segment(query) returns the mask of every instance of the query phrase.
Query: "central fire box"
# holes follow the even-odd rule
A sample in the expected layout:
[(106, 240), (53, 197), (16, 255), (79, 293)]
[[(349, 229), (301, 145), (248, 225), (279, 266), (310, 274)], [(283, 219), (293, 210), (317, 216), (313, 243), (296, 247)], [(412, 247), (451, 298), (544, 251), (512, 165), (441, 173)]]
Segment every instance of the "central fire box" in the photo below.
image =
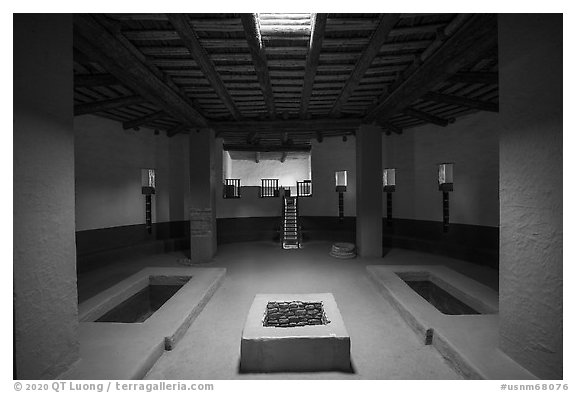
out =
[(350, 339), (332, 293), (323, 294), (257, 294), (249, 311), (242, 335), (240, 368), (242, 372), (351, 371), (350, 352)]

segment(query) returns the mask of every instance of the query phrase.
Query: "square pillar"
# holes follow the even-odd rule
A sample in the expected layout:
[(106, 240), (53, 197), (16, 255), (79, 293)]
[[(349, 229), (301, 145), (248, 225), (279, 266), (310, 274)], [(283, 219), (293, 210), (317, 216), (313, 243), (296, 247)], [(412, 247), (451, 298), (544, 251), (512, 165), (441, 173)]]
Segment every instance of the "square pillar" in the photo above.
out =
[(361, 125), (356, 134), (356, 188), (357, 192), (356, 201), (356, 243), (358, 254), (363, 257), (382, 257), (382, 251), (382, 151), (382, 132), (380, 127), (372, 125)]
[(562, 160), (563, 134), (563, 79), (562, 14), (499, 14), (499, 18), (500, 138), (500, 275), (499, 290), (500, 345), (505, 353), (538, 377), (544, 379), (563, 379), (563, 374), (563, 218), (562, 214), (563, 196)]
[(14, 198), (13, 225), (13, 278), (15, 379), (51, 379), (59, 377), (79, 359), (78, 307), (77, 294), (75, 227), (75, 177), (74, 168), (72, 14), (14, 14), (14, 145), (13, 192)]
[(189, 138), (190, 142), (190, 251), (191, 263), (203, 263), (208, 262), (215, 256), (217, 249), (216, 216), (216, 198), (215, 153), (215, 132), (211, 129), (191, 130)]

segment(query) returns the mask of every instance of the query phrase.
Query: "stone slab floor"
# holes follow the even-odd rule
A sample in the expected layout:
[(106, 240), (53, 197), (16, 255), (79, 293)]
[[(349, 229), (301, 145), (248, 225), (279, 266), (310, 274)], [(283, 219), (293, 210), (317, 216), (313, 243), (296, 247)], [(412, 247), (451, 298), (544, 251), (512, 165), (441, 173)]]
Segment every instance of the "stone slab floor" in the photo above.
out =
[[(253, 242), (220, 245), (217, 256), (212, 262), (200, 266), (228, 268), (225, 280), (174, 350), (165, 353), (148, 373), (147, 379), (395, 379), (457, 379), (461, 378), (432, 346), (425, 346), (387, 301), (378, 294), (366, 275), (365, 266), (380, 264), (444, 264), (497, 290), (498, 286), (498, 271), (450, 258), (398, 249), (388, 250), (383, 258), (361, 258), (341, 260), (328, 256), (331, 244), (327, 242), (309, 242), (301, 250), (282, 250), (277, 243)], [(255, 294), (260, 293), (318, 293), (333, 292), (351, 339), (351, 354), (354, 372), (239, 374), (240, 339), (246, 316)], [(181, 252), (122, 260), (100, 269), (78, 275), (79, 300), (83, 301), (146, 266), (180, 266), (178, 259), (184, 257)]]

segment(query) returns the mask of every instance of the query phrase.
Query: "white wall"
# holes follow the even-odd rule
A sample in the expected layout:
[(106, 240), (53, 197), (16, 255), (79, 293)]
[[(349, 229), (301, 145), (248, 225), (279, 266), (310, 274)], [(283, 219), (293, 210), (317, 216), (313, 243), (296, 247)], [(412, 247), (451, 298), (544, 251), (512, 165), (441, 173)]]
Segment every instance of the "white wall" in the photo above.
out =
[(15, 344), (17, 379), (54, 379), (72, 365), (79, 358), (74, 209), (74, 136), (72, 124), (73, 83), (72, 56), (72, 15), (14, 14), (14, 23), (14, 218), (13, 237)]
[(86, 115), (74, 117), (75, 141), (76, 189), (76, 225), (77, 231), (145, 223), (145, 198), (141, 191), (141, 182), (140, 169), (145, 168), (156, 168), (156, 194), (152, 197), (153, 205), (153, 222), (188, 220), (189, 181), (188, 170), (188, 135), (179, 135), (169, 138), (163, 133), (157, 136), (149, 129), (143, 128), (138, 132), (127, 132), (122, 129), (121, 123), (96, 116)]
[(501, 194), (500, 265), (500, 334), (502, 350), (542, 379), (562, 379), (563, 300), (562, 295), (563, 280), (562, 263), (562, 104), (562, 15), (516, 14), (504, 14), (499, 16), (500, 104), (502, 123), (500, 146), (500, 190)]
[(499, 149), (498, 144), (499, 114), (482, 112), (459, 118), (452, 124), (446, 127), (427, 125), (405, 130), (402, 135), (383, 136), (383, 168), (396, 167), (396, 190), (393, 196), (393, 217), (398, 218), (419, 220), (442, 221), (442, 193), (438, 190), (437, 175), (439, 162), (454, 162), (454, 191), (450, 193), (450, 222), (464, 224), (498, 227), (499, 223), (498, 175)]

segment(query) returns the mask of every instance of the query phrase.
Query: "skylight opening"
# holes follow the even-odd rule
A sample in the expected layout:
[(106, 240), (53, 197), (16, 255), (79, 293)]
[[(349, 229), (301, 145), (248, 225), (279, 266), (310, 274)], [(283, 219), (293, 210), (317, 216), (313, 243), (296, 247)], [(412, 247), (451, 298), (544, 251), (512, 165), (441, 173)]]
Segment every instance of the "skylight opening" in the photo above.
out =
[(309, 39), (311, 34), (312, 22), (315, 14), (305, 13), (259, 13), (257, 16), (258, 24), (262, 41), (278, 38), (295, 38), (300, 37)]

